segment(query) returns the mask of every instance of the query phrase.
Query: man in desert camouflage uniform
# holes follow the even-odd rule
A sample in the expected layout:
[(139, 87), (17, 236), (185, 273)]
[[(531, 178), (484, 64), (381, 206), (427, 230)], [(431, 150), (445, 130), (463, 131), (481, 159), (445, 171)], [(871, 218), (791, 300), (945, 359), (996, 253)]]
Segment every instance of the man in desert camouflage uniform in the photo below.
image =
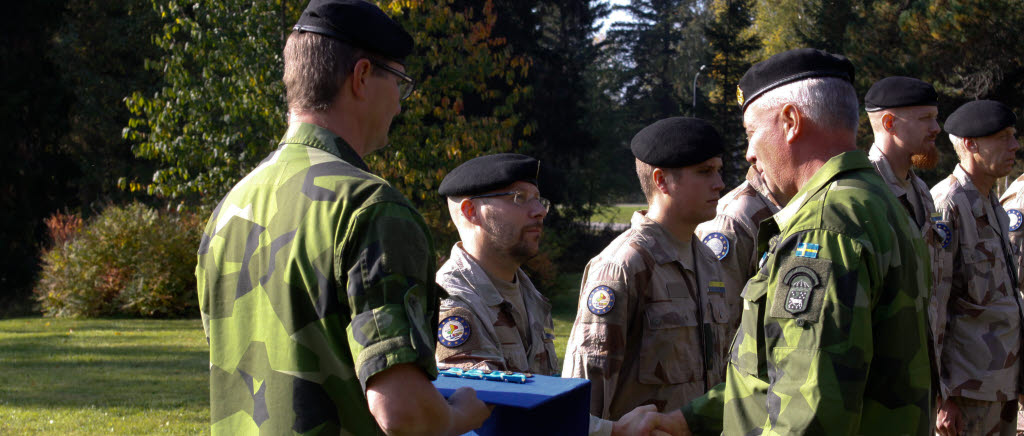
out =
[(762, 174), (752, 165), (748, 170), (745, 181), (721, 198), (714, 220), (703, 223), (697, 227), (697, 236), (714, 252), (721, 263), (724, 273), (723, 280), (727, 290), (726, 299), (729, 308), (731, 329), (725, 335), (731, 338), (738, 328), (743, 306), (740, 294), (748, 279), (756, 273), (760, 255), (757, 251), (757, 234), (759, 223), (780, 211), (780, 206), (767, 188)]
[[(874, 141), (868, 153), (869, 158), (893, 194), (904, 207), (929, 248), (932, 276), (932, 295), (938, 297), (929, 299), (928, 314), (932, 333), (941, 333), (935, 322), (945, 318), (945, 307), (939, 308), (936, 302), (948, 298), (951, 283), (952, 257), (951, 251), (942, 247), (947, 233), (939, 224), (940, 216), (936, 211), (927, 184), (910, 168), (933, 169), (938, 162), (939, 154), (934, 141), (941, 130), (938, 123), (937, 93), (929, 83), (911, 77), (893, 76), (877, 81), (865, 95), (865, 105), (874, 135)], [(933, 363), (938, 361), (942, 337), (932, 337)]]
[(938, 325), (944, 335), (939, 366), (941, 402), (936, 424), (938, 434), (992, 434), (1011, 435), (1015, 433), (1018, 395), (1021, 391), (1021, 369), (1022, 301), (1017, 289), (1016, 269), (1012, 264), (1012, 249), (1008, 238), (1009, 220), (992, 189), (997, 179), (1006, 176), (1013, 169), (1015, 152), (1020, 147), (1014, 135), (1016, 118), (1008, 107), (996, 101), (982, 100), (967, 103), (950, 115), (944, 125), (960, 161), (949, 177), (933, 187), (931, 191), (937, 209), (942, 215), (940, 224), (948, 226), (950, 233), (945, 245), (951, 250), (954, 260), (950, 295), (936, 304), (946, 308), (946, 318)]
[[(540, 162), (528, 156), (507, 153), (479, 157), (469, 160), (450, 172), (441, 183), (438, 192), (447, 198), (448, 208), (461, 240), (453, 246), (450, 257), (436, 274), (436, 281), (450, 296), (441, 303), (437, 335), (436, 358), (439, 366), (523, 372), (556, 376), (558, 371), (550, 303), (534, 286), (520, 265), (538, 254), (543, 222), (550, 203), (539, 194)], [(638, 407), (615, 422), (591, 416), (589, 434), (593, 436), (642, 434), (657, 427), (672, 434), (678, 434), (678, 424), (665, 420), (652, 406)]]
[(926, 247), (906, 213), (874, 169), (865, 153), (856, 149), (858, 108), (852, 64), (844, 57), (812, 49), (799, 49), (780, 53), (751, 67), (739, 82), (739, 93), (749, 145), (746, 158), (765, 174), (770, 191), (785, 207), (759, 227), (758, 244), (762, 257), (759, 270), (743, 289), (744, 307), (740, 328), (733, 341), (726, 381), (682, 410), (695, 434), (762, 435), (815, 434), (840, 435), (894, 434), (927, 435), (932, 399), (925, 307), (930, 278)]
[(630, 227), (587, 265), (583, 276), (578, 312), (568, 343), (563, 369), (564, 376), (587, 378), (592, 382), (591, 413), (606, 419), (616, 419), (640, 404), (655, 404), (659, 410), (674, 410), (723, 380), (724, 361), (728, 346), (729, 316), (720, 266), (714, 255), (693, 233), (697, 225), (713, 217), (721, 188), (722, 141), (716, 130), (703, 120), (679, 117), (660, 120), (641, 130), (630, 142), (640, 182), (651, 209), (634, 213)]
[(312, 0), (285, 44), (285, 80), (290, 116), (289, 127), (278, 147), (226, 195), (213, 213), (202, 238), (196, 271), (203, 324), (210, 346), (211, 434), (328, 434), (363, 435), (420, 432), (460, 434), (480, 426), (490, 412), (470, 388), (462, 388), (446, 401), (429, 381), (437, 376), (433, 337), (439, 293), (433, 282), (433, 243), (422, 217), (396, 189), (369, 172), (361, 157), (388, 144), (388, 126), (413, 88), (401, 62), (412, 50), (413, 38), (374, 5), (355, 0)]
[[(1000, 198), (1000, 203), (1007, 213), (1009, 221), (1009, 241), (1014, 254), (1012, 267), (1016, 268), (1018, 292), (1024, 292), (1024, 227), (1022, 223), (1024, 219), (1024, 175), (1021, 175), (1008, 187)], [(1019, 398), (1017, 421), (1017, 435), (1024, 434), (1024, 398)]]
[(540, 163), (531, 157), (508, 153), (477, 157), (457, 167), (444, 178), (437, 192), (447, 198), (449, 210), (461, 240), (452, 247), (450, 257), (436, 274), (436, 282), (449, 293), (449, 298), (441, 302), (436, 358), (439, 365), (534, 373), (553, 376), (558, 372), (550, 304), (519, 267), (539, 252), (539, 242), (549, 202), (539, 195), (538, 182)]

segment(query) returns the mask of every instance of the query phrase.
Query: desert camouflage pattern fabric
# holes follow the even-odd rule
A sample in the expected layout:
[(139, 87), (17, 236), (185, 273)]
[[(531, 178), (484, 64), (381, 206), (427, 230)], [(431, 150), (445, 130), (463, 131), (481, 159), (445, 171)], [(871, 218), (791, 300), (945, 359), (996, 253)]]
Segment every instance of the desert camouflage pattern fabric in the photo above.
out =
[(817, 434), (828, 435), (926, 435), (930, 430), (932, 399), (925, 306), (930, 282), (927, 249), (900, 203), (893, 197), (862, 150), (839, 154), (825, 163), (782, 210), (759, 227), (758, 247), (767, 253), (758, 272), (743, 291), (744, 309), (740, 329), (733, 341), (726, 381), (682, 409), (694, 434), (761, 435)]
[(1012, 436), (1016, 434), (1016, 424), (1018, 404), (1016, 400), (1003, 402), (995, 402), (971, 399), (964, 397), (952, 397), (953, 401), (960, 409), (964, 435), (975, 435)]
[(943, 398), (954, 396), (989, 401), (1005, 402), (1016, 398), (1021, 389), (1020, 365), (1022, 304), (1017, 288), (1016, 271), (1012, 264), (1012, 249), (1007, 238), (1009, 218), (993, 192), (984, 197), (961, 166), (957, 165), (952, 174), (932, 188), (931, 192), (937, 208), (952, 232), (949, 248), (953, 256), (952, 286), (948, 298), (935, 302), (941, 308), (945, 308), (945, 319), (936, 335), (942, 335), (941, 358), (938, 362), (941, 394)]
[[(1016, 230), (1009, 230), (1009, 241), (1014, 254), (1013, 259), (1016, 270), (1017, 280), (1018, 292), (1024, 292), (1024, 223), (1018, 225)], [(1012, 209), (1024, 213), (1024, 173), (1008, 186), (1000, 198), (1001, 206), (1009, 213)], [(1024, 410), (1018, 411), (1016, 422), (1016, 428), (1018, 432), (1024, 433)]]
[(432, 241), (422, 217), (399, 192), (382, 179), (367, 172), (365, 164), (345, 142), (328, 131), (311, 124), (292, 123), (277, 149), (234, 187), (215, 209), (202, 236), (196, 272), (202, 320), (210, 347), (211, 434), (304, 434), (359, 435), (382, 434), (369, 410), (364, 392), (368, 378), (396, 364), (413, 363), (433, 379), (438, 375), (434, 359), (434, 335), (439, 291), (432, 279), (434, 269)]
[[(619, 236), (586, 266), (583, 274), (578, 312), (568, 342), (562, 372), (565, 377), (587, 378), (591, 381), (591, 414), (606, 419), (617, 420), (637, 406), (654, 403), (660, 411), (676, 409), (724, 379), (724, 367), (728, 349), (729, 315), (720, 265), (713, 253), (693, 235), (690, 242), (695, 265), (684, 265), (670, 235), (658, 224), (645, 216), (645, 210), (633, 214), (630, 229)], [(614, 305), (603, 315), (596, 314), (587, 306), (591, 291), (600, 286), (606, 286), (614, 294)]]
[[(1018, 282), (1017, 285), (1018, 292), (1024, 291), (1024, 224), (1018, 226), (1016, 230), (1009, 230), (1008, 237), (1012, 249), (1014, 254), (1013, 258)], [(1022, 174), (1007, 187), (1000, 199), (1000, 203), (1004, 210), (1008, 212), (1015, 210), (1024, 213), (1024, 174)]]
[(758, 224), (778, 212), (780, 207), (765, 185), (759, 172), (752, 165), (748, 170), (745, 181), (720, 199), (714, 219), (698, 226), (695, 232), (700, 240), (714, 233), (720, 233), (728, 239), (730, 247), (728, 253), (720, 261), (724, 273), (723, 280), (728, 291), (726, 298), (729, 308), (732, 330), (727, 333), (727, 337), (732, 337), (738, 327), (743, 307), (740, 293), (748, 279), (752, 277), (756, 272), (761, 253), (756, 250)]
[[(928, 313), (930, 331), (933, 335), (943, 333), (943, 329), (939, 328), (939, 321), (945, 317), (945, 308), (939, 308), (937, 302), (947, 300), (951, 286), (953, 262), (952, 250), (942, 248), (947, 235), (943, 227), (937, 225), (941, 220), (941, 216), (937, 212), (927, 184), (911, 170), (908, 173), (908, 180), (898, 180), (887, 158), (878, 147), (873, 145), (868, 152), (869, 158), (879, 174), (890, 190), (907, 212), (913, 223), (911, 228), (917, 228), (927, 245), (931, 261), (932, 281), (931, 295), (939, 298), (929, 298)], [(941, 343), (944, 337), (932, 337), (932, 360), (934, 365), (940, 358)]]
[[(527, 313), (521, 313), (512, 302), (506, 300), (495, 287), (485, 271), (464, 251), (459, 241), (452, 249), (450, 257), (436, 274), (436, 281), (450, 296), (441, 302), (439, 321), (451, 316), (460, 316), (471, 323), (470, 338), (460, 345), (452, 348), (437, 343), (435, 357), (439, 365), (523, 372), (545, 375), (557, 375), (558, 363), (553, 341), (554, 334), (550, 303), (535, 287), (527, 276), (521, 269), (517, 271), (516, 277)], [(528, 337), (522, 337), (518, 325), (527, 325)]]

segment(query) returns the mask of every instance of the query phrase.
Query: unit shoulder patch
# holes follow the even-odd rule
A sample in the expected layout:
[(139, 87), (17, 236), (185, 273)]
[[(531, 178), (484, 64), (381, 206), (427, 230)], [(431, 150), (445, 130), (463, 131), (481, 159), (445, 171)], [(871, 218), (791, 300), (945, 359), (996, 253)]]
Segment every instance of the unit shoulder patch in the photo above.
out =
[(598, 315), (604, 315), (608, 313), (614, 308), (615, 302), (615, 295), (613, 290), (607, 286), (602, 285), (593, 288), (589, 293), (587, 299), (587, 306), (591, 313)]
[(943, 249), (948, 248), (952, 240), (952, 232), (949, 226), (948, 222), (942, 221), (938, 221), (935, 225), (936, 232), (938, 232), (941, 240), (941, 245)]
[(796, 254), (793, 256), (784, 258), (779, 268), (778, 282), (776, 286), (769, 316), (776, 318), (787, 318), (813, 322), (818, 322), (820, 315), (832, 267), (830, 260)]
[(445, 318), (441, 320), (438, 326), (437, 335), (438, 342), (442, 345), (448, 348), (458, 347), (468, 341), (472, 334), (472, 329), (469, 320), (461, 316), (453, 315)]
[(1020, 210), (1016, 209), (1008, 209), (1007, 213), (1009, 217), (1009, 231), (1015, 231), (1019, 230), (1024, 222), (1024, 215)]
[(723, 233), (716, 232), (706, 235), (702, 240), (702, 242), (713, 251), (718, 260), (723, 260), (729, 253), (731, 245), (730, 241)]

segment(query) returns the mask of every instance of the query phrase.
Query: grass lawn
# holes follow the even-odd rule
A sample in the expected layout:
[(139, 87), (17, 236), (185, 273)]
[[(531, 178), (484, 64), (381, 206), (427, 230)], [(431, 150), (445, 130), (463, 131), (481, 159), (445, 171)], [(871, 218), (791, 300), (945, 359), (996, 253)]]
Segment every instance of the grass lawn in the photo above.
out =
[[(193, 434), (209, 434), (208, 352), (200, 320), (136, 320), (104, 319), (82, 320), (38, 318), (0, 319), (0, 435)], [(575, 316), (580, 274), (565, 274), (548, 294), (552, 300), (557, 356), (562, 359)]]
[(629, 223), (632, 216), (635, 211), (648, 208), (646, 204), (621, 204), (617, 205), (607, 206), (597, 213), (592, 218), (592, 222), (609, 223)]
[(200, 320), (86, 320), (22, 318), (0, 320), (0, 434), (20, 435), (173, 434), (202, 434), (209, 433), (208, 352)]

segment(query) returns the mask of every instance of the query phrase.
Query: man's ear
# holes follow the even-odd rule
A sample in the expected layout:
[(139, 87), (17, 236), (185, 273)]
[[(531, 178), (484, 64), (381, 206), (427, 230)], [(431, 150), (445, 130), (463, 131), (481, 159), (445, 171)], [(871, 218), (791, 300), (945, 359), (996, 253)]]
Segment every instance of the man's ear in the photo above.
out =
[(890, 113), (884, 113), (881, 119), (882, 126), (884, 130), (888, 133), (892, 134), (892, 132), (895, 116)]
[(479, 224), (479, 219), (478, 210), (472, 200), (465, 198), (460, 201), (459, 208), (460, 213), (464, 219), (474, 224)]
[(802, 115), (797, 107), (792, 104), (785, 104), (780, 111), (780, 118), (787, 142), (791, 144), (797, 140), (802, 133), (803, 124)]
[(346, 81), (346, 85), (350, 88), (352, 95), (358, 99), (363, 99), (367, 98), (366, 94), (367, 90), (367, 81), (374, 70), (370, 60), (363, 58), (357, 61), (351, 73)]
[(973, 138), (964, 138), (964, 149), (970, 153), (978, 153), (978, 146), (976, 140)]
[(651, 174), (654, 184), (662, 194), (668, 195), (668, 182), (666, 179), (666, 175), (665, 171), (661, 168), (655, 168)]

